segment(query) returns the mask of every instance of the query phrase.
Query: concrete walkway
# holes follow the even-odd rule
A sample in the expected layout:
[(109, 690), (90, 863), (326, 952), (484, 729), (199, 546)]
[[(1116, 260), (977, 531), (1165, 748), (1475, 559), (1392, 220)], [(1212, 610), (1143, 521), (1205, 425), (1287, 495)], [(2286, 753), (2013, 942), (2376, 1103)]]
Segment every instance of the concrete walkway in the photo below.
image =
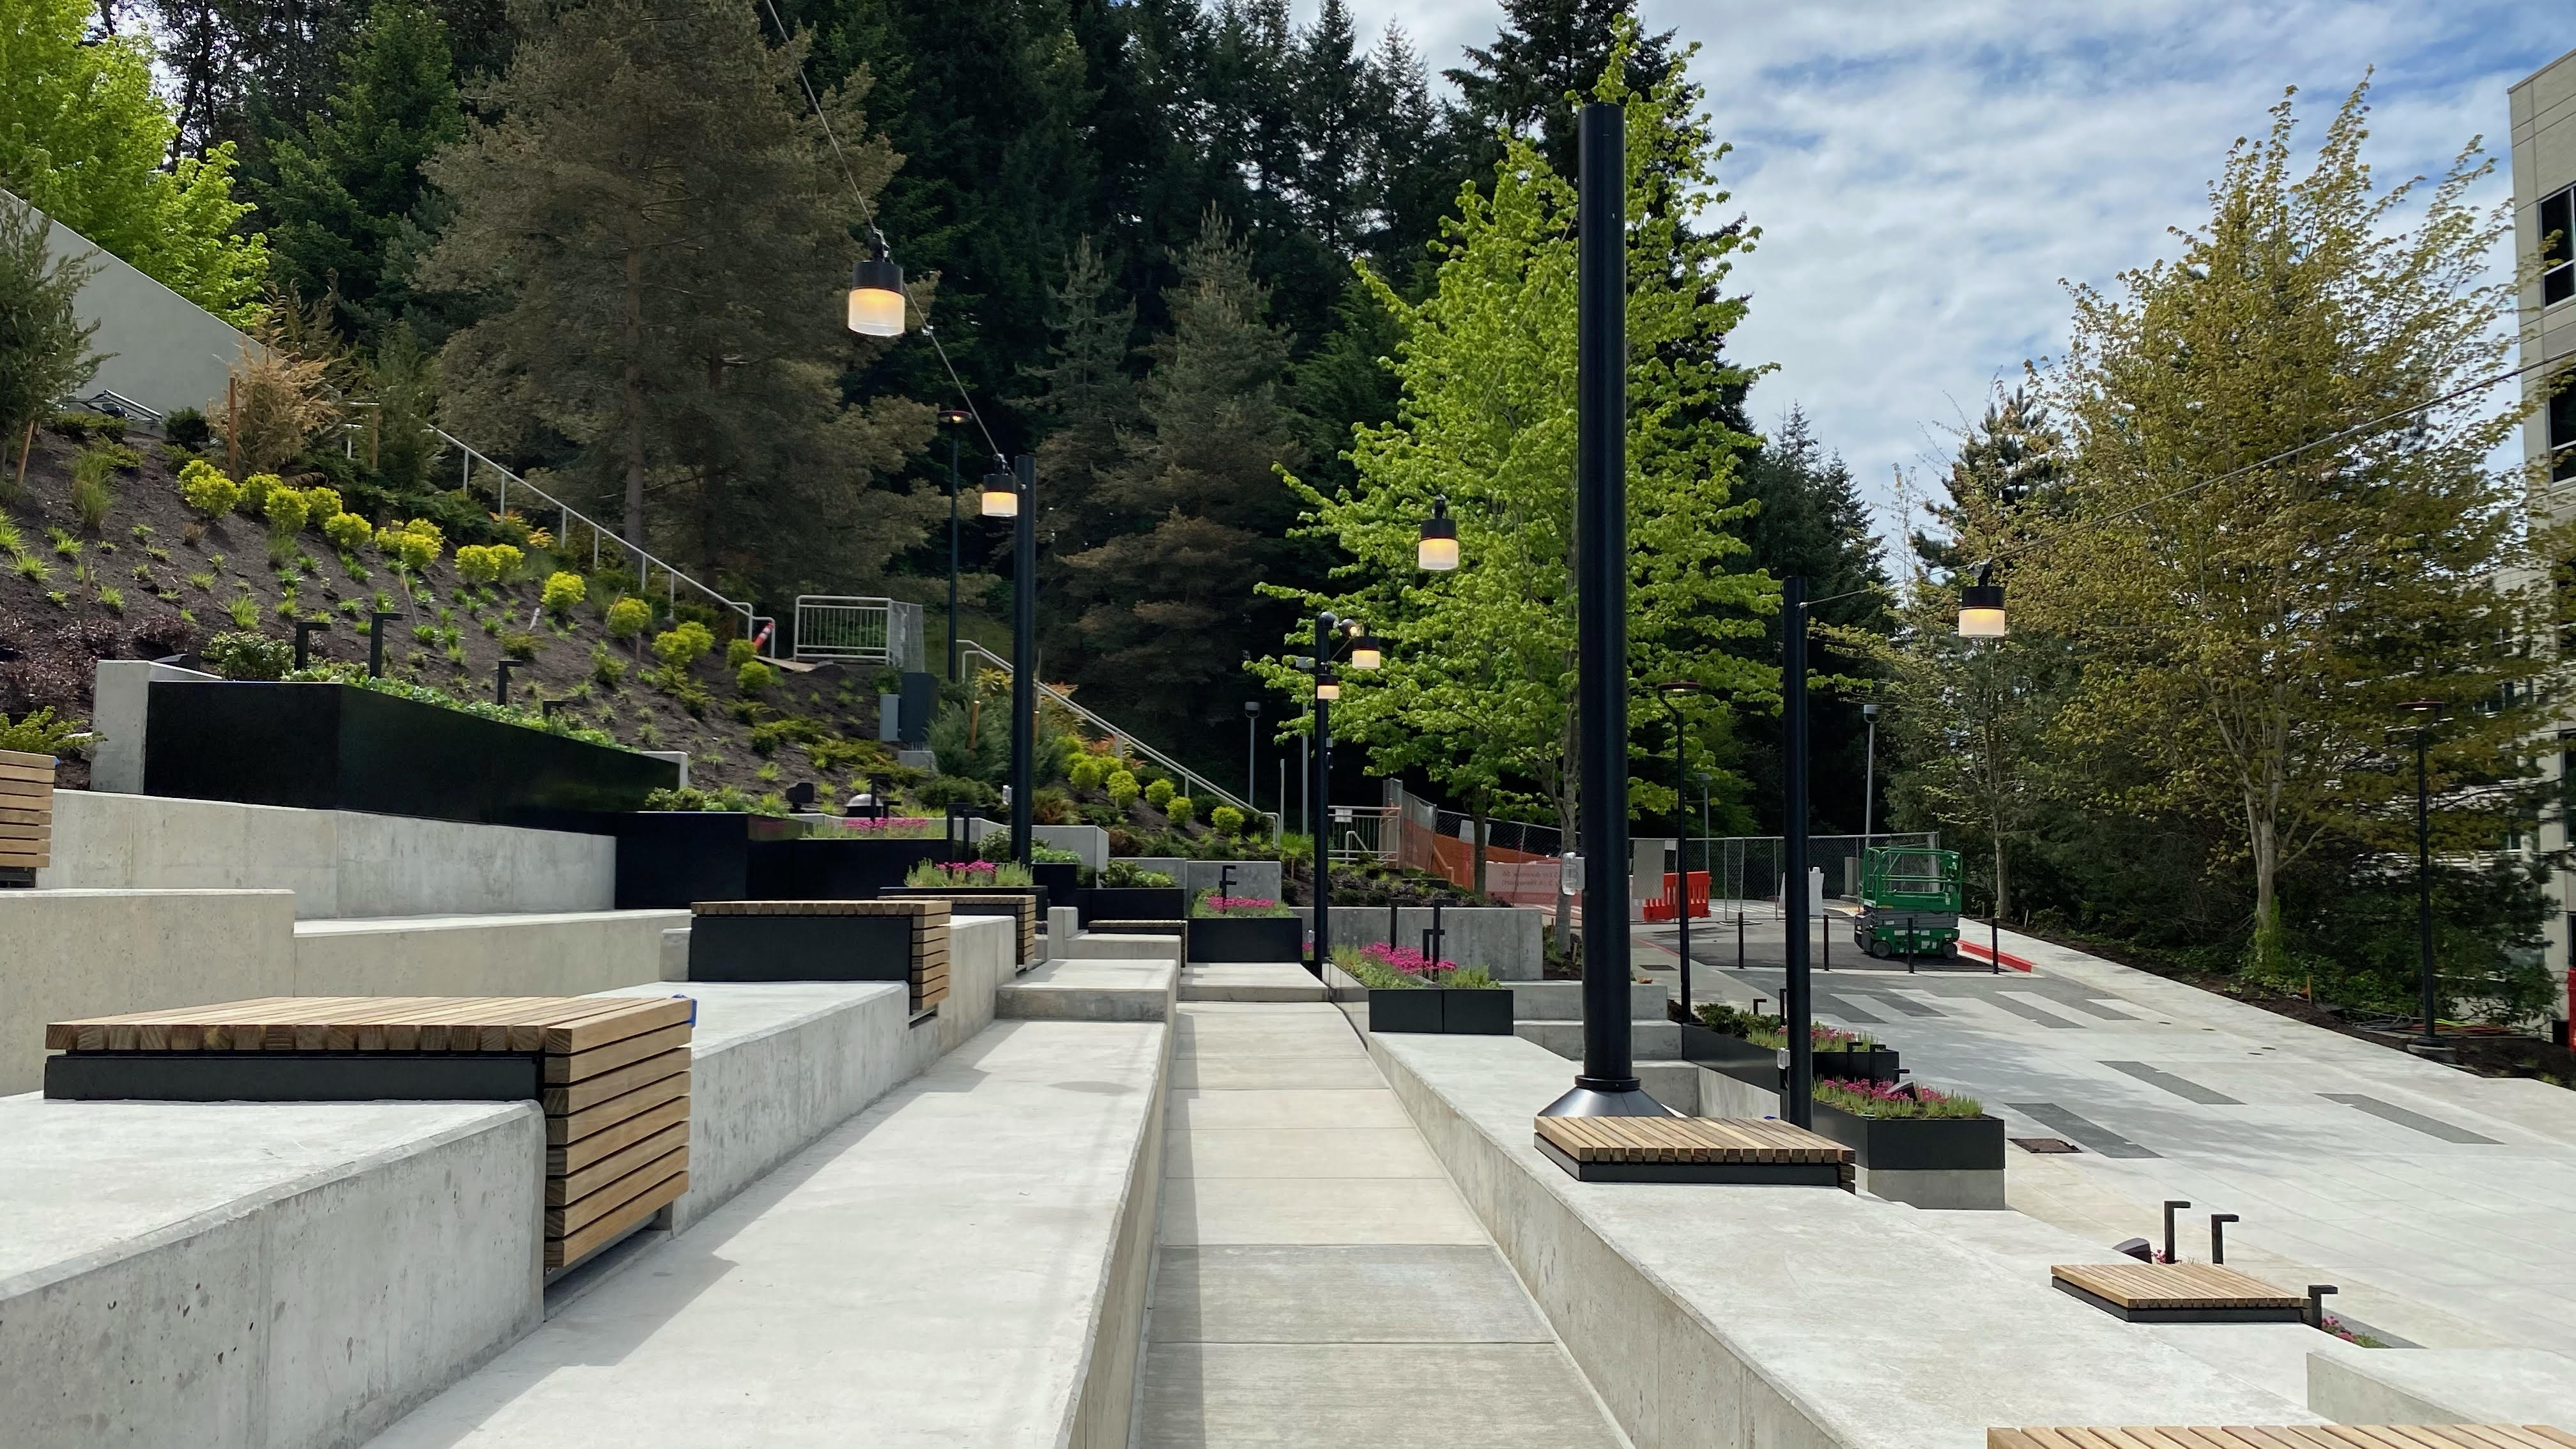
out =
[(1262, 1446), (1362, 1449), (1623, 1446), (1626, 1442), (1426, 1146), (1340, 1011), (1327, 1003), (1185, 1002), (1177, 1010), (1156, 1285), (1149, 1317), (1137, 1443), (1145, 1449)]

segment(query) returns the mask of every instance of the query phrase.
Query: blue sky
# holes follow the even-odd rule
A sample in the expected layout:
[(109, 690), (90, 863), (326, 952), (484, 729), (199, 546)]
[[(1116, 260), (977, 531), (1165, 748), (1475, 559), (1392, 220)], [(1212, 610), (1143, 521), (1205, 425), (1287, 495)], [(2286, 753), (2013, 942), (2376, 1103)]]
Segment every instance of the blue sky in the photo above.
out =
[[(1777, 364), (1753, 395), (1755, 420), (1766, 428), (1794, 399), (1814, 417), (1822, 440), (1843, 453), (1893, 533), (1897, 467), (1931, 476), (1995, 384), (2060, 347), (2069, 311), (2061, 279), (2110, 286), (2117, 272), (2171, 253), (2170, 227), (2195, 225), (2229, 143), (2262, 129), (2284, 86), (2297, 85), (2312, 136), (2351, 86), (2375, 66), (2370, 160), (2384, 179), (2437, 171), (2475, 135), (2500, 162), (2481, 199), (2505, 200), (2506, 87), (2576, 45), (2576, 6), (2565, 0), (2251, 4), (2190, 0), (2038, 4), (1983, 0), (1729, 3), (1643, 0), (1646, 22), (1703, 45), (1694, 67), (1720, 135), (1736, 144), (1722, 178), (1764, 238), (1734, 274), (1753, 307), (1733, 346), (1738, 360)], [(1492, 0), (1351, 0), (1366, 35), (1400, 20), (1435, 71), (1496, 32), (1502, 12)]]

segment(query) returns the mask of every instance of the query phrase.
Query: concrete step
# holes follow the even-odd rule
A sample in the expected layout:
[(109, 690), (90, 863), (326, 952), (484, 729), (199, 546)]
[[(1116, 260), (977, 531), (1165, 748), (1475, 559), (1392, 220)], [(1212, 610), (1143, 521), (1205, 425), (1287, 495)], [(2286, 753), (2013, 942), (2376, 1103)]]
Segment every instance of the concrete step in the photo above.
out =
[[(1579, 1021), (1518, 1021), (1513, 1025), (1515, 1034), (1571, 1060), (1580, 1060), (1583, 1054), (1583, 1023)], [(1680, 1051), (1679, 1025), (1670, 1021), (1637, 1019), (1631, 1022), (1631, 1053), (1636, 1059), (1678, 1059)]]
[[(1581, 1021), (1583, 1014), (1581, 980), (1515, 981), (1502, 983), (1513, 993), (1515, 1021)], [(1662, 982), (1632, 983), (1629, 990), (1630, 1017), (1641, 1020), (1662, 1018), (1669, 992)]]
[(515, 1449), (611, 1443), (635, 1449), (795, 1449), (852, 1444), (993, 1446), (1002, 1449), (1126, 1443), (1161, 1170), (1169, 1028), (1161, 1023), (1002, 1021), (715, 1212), (701, 1230), (638, 1253), (628, 1268), (374, 1440), (377, 1449)]
[(1080, 958), (1048, 962), (1002, 985), (996, 993), (996, 1014), (1005, 1020), (1163, 1021), (1170, 1017), (1180, 969), (1166, 960)]
[(1189, 965), (1183, 972), (1178, 999), (1184, 1001), (1289, 1002), (1293, 1001), (1320, 1002), (1329, 999), (1324, 983), (1295, 962), (1278, 963), (1214, 963)]
[(1176, 934), (1109, 934), (1084, 931), (1074, 933), (1059, 941), (1050, 937), (1050, 952), (1054, 959), (1158, 960), (1168, 962), (1177, 968), (1183, 964), (1184, 938)]

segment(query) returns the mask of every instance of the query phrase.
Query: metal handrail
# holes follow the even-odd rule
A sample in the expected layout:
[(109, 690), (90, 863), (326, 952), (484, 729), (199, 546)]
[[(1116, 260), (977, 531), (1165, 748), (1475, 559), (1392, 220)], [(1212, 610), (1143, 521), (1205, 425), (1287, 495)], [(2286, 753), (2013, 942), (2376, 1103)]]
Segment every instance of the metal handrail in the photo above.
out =
[[(1035, 686), (1052, 702), (1110, 736), (1113, 740), (1176, 775), (1190, 785), (1193, 798), (1210, 796), (1256, 819), (1273, 817), (1275, 812), (1263, 811), (1197, 772), (1148, 745), (1096, 713), (1080, 705), (1040, 679)], [(961, 652), (982, 658), (1008, 674), (1012, 668), (1011, 663), (974, 640), (961, 638), (957, 642)]]
[(684, 583), (717, 604), (743, 616), (743, 638), (760, 639), (760, 624), (771, 624), (768, 653), (776, 655), (776, 619), (758, 614), (752, 605), (732, 599), (688, 575), (539, 487), (438, 426), (424, 423), (423, 427), (462, 453), (461, 487), (470, 493), (474, 483), (474, 465), (479, 462), (499, 475), (502, 481), (495, 486), (496, 513), (507, 513), (509, 487), (513, 482), (559, 513), (558, 540), (569, 543), (570, 523), (577, 518), (593, 531), (593, 571), (599, 567), (601, 541), (606, 540), (637, 560), (637, 585), (640, 591), (649, 583), (651, 566), (659, 565), (666, 574), (666, 598), (675, 604), (677, 587)]

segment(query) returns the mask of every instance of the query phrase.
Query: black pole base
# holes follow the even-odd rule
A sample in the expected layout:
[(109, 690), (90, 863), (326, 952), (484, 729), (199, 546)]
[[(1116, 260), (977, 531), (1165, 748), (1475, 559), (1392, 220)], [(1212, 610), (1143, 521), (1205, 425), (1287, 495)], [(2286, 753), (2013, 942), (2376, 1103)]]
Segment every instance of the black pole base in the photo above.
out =
[(1544, 1117), (1668, 1117), (1676, 1114), (1643, 1090), (1637, 1079), (1606, 1081), (1579, 1077), (1575, 1086), (1537, 1115)]

